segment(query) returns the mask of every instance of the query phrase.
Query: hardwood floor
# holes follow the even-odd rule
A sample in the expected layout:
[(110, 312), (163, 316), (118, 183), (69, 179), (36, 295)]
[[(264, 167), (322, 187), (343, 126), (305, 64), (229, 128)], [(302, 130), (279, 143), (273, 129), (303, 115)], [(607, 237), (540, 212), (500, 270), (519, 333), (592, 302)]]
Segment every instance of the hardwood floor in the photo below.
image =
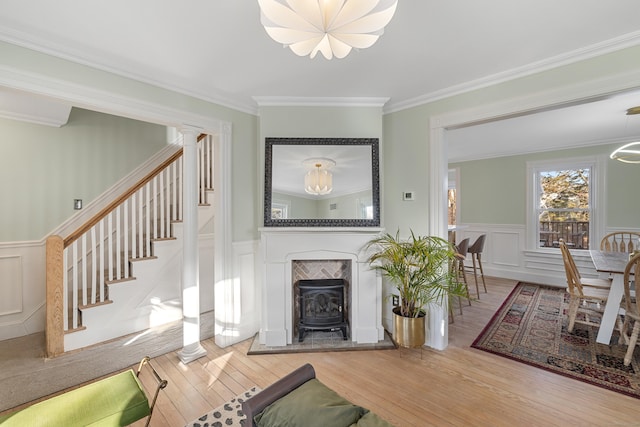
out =
[(203, 342), (209, 355), (184, 367), (174, 351), (154, 359), (162, 372), (171, 384), (161, 396), (151, 426), (181, 426), (254, 385), (264, 388), (307, 361), (313, 365), (321, 381), (349, 400), (372, 410), (396, 426), (570, 426), (640, 425), (639, 400), (487, 353), (469, 347), (517, 282), (507, 280), (488, 278), (488, 294), (481, 293), (479, 301), (464, 307), (462, 316), (457, 313), (449, 331), (449, 347), (444, 351), (425, 349), (410, 350), (406, 349), (391, 350), (246, 356), (251, 340), (220, 350), (211, 339)]
[[(223, 349), (216, 346), (212, 339), (202, 341), (208, 355), (184, 366), (174, 351), (154, 358), (153, 363), (170, 384), (160, 395), (150, 426), (182, 426), (254, 385), (264, 388), (304, 363), (311, 363), (316, 370), (318, 379), (352, 402), (370, 409), (396, 426), (583, 426), (640, 425), (639, 400), (474, 349), (470, 345), (517, 282), (508, 280), (487, 278), (488, 294), (481, 293), (479, 301), (464, 307), (462, 317), (456, 309), (455, 321), (449, 327), (449, 345), (446, 350), (416, 349), (265, 355), (246, 355), (251, 339)], [(144, 374), (141, 379), (146, 386), (153, 383), (151, 376)], [(141, 421), (134, 426), (142, 426), (145, 422)]]

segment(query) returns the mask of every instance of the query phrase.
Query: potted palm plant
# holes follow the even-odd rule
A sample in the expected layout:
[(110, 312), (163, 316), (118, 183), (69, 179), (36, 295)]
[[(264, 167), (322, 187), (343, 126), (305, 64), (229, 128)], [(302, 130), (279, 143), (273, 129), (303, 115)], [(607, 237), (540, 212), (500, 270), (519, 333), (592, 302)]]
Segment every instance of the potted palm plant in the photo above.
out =
[(395, 236), (386, 233), (371, 240), (365, 246), (366, 250), (371, 251), (368, 261), (371, 268), (378, 270), (392, 283), (396, 290), (399, 303), (393, 310), (394, 316), (394, 340), (400, 345), (406, 347), (421, 347), (425, 341), (425, 310), (429, 303), (443, 303), (445, 297), (460, 296), (467, 296), (465, 285), (459, 281), (456, 272), (450, 266), (456, 255), (453, 245), (446, 240), (435, 236), (416, 236), (412, 230), (409, 238), (405, 240), (400, 239), (399, 229)]

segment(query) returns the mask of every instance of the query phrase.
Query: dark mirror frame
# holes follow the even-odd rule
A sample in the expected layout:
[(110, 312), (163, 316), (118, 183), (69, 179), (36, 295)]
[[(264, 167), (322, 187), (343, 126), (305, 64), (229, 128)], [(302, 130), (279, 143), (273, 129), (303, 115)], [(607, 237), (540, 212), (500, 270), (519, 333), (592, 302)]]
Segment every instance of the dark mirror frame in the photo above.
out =
[[(265, 142), (265, 171), (264, 194), (264, 227), (380, 227), (379, 161), (379, 138), (302, 138), (280, 137), (266, 137)], [(271, 219), (272, 203), (272, 171), (273, 145), (363, 145), (371, 147), (373, 219), (275, 219)]]

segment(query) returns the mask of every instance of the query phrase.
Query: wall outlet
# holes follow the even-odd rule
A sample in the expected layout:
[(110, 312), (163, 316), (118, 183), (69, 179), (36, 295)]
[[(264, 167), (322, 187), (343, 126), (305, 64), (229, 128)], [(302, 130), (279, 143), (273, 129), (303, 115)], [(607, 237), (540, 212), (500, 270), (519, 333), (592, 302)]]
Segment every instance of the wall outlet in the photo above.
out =
[(392, 298), (392, 303), (394, 307), (398, 306), (399, 304), (399, 297), (397, 295), (393, 295)]
[(404, 191), (403, 194), (403, 200), (407, 201), (411, 201), (415, 200), (415, 193), (412, 191)]
[(81, 210), (82, 208), (82, 199), (74, 199), (74, 210)]

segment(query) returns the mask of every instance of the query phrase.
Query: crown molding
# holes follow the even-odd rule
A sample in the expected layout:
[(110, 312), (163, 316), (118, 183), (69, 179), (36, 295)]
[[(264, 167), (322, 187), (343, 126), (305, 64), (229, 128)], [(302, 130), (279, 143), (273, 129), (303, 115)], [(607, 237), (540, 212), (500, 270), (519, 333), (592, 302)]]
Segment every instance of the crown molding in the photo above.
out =
[(129, 72), (103, 63), (96, 59), (85, 59), (80, 52), (69, 52), (69, 48), (65, 46), (55, 45), (49, 40), (43, 40), (34, 35), (14, 29), (1, 28), (0, 33), (0, 41), (8, 43), (54, 57), (126, 78), (208, 102), (224, 107), (254, 115), (257, 115), (256, 106), (249, 102), (243, 103), (217, 92), (214, 96), (205, 96), (202, 91), (197, 91), (151, 78), (147, 75)]
[(383, 107), (390, 98), (386, 97), (295, 97), (273, 96), (254, 96), (253, 98), (259, 107), (288, 106), (334, 107)]
[(111, 92), (71, 81), (54, 78), (38, 73), (30, 73), (12, 67), (0, 65), (0, 85), (15, 89), (49, 97), (66, 102), (79, 107), (130, 118), (179, 128), (185, 125), (201, 128), (205, 133), (218, 134), (226, 122), (216, 118), (176, 108), (162, 104)]
[(404, 101), (388, 104), (384, 110), (384, 115), (415, 107), (465, 93), (546, 71), (618, 51), (623, 49), (640, 45), (640, 30), (628, 34), (579, 49), (509, 70), (491, 75), (483, 78), (470, 81), (426, 94)]

